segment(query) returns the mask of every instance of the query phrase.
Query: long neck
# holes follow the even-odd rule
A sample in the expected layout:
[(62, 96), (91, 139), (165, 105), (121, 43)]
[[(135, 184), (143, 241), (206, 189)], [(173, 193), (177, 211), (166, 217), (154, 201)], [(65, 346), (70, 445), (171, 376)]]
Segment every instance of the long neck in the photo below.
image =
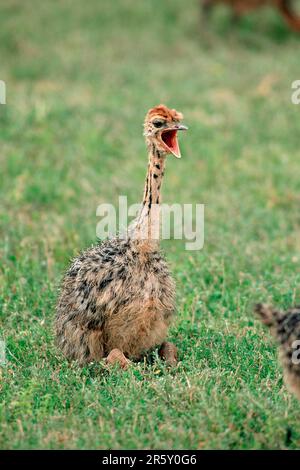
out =
[(154, 145), (149, 148), (149, 160), (142, 205), (140, 212), (134, 224), (134, 229), (133, 233), (136, 238), (147, 240), (154, 240), (158, 242), (159, 238), (159, 207), (161, 199), (161, 187), (165, 166), (165, 156), (159, 153), (159, 152)]

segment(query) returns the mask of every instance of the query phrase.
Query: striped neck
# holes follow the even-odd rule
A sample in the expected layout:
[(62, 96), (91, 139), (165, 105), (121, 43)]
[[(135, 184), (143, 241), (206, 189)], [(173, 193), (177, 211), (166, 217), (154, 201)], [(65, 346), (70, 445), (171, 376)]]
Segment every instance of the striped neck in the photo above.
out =
[(161, 187), (165, 166), (165, 155), (162, 154), (152, 145), (149, 151), (149, 160), (142, 205), (140, 212), (134, 224), (133, 235), (137, 238), (145, 240), (150, 240), (159, 241), (160, 220), (159, 209), (161, 198)]

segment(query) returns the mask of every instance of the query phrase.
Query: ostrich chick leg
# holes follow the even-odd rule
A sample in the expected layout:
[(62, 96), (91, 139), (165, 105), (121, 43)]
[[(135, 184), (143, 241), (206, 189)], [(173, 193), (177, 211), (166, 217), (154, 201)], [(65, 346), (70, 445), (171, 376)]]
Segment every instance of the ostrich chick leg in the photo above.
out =
[(115, 348), (109, 354), (106, 359), (106, 363), (109, 365), (112, 365), (119, 364), (122, 369), (127, 369), (131, 362), (125, 356), (119, 349)]
[(175, 345), (173, 343), (169, 342), (163, 342), (158, 352), (159, 356), (164, 360), (165, 360), (166, 364), (170, 366), (176, 366), (178, 361), (177, 356), (177, 349)]

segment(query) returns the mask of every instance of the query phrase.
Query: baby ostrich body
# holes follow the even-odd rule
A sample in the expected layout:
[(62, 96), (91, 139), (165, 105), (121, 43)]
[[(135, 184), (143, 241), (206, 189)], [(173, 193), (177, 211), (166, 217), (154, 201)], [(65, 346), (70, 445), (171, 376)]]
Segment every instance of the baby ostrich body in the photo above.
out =
[(225, 4), (231, 7), (234, 13), (234, 17), (237, 18), (241, 15), (257, 8), (267, 6), (272, 6), (278, 9), (281, 14), (285, 19), (290, 28), (295, 31), (300, 32), (300, 18), (294, 12), (292, 8), (292, 0), (201, 0), (202, 7), (205, 13), (209, 13), (214, 5), (221, 4)]
[(144, 124), (144, 132), (149, 155), (149, 161), (142, 205), (136, 220), (131, 224), (125, 237), (110, 238), (85, 251), (73, 261), (62, 282), (61, 291), (57, 305), (55, 327), (58, 344), (67, 358), (76, 360), (81, 364), (100, 360), (107, 355), (107, 363), (118, 363), (125, 368), (129, 359), (138, 360), (148, 351), (160, 345), (159, 355), (170, 364), (176, 364), (176, 347), (165, 341), (167, 332), (175, 310), (175, 285), (169, 273), (167, 264), (159, 249), (158, 237), (153, 235), (153, 226), (157, 226), (158, 209), (160, 202), (160, 193), (167, 155), (172, 153), (177, 159), (181, 157), (177, 137), (177, 131), (188, 129), (181, 124), (182, 114), (161, 104), (148, 111)]
[(273, 335), (280, 343), (280, 349), (279, 356), (284, 369), (284, 377), (286, 385), (295, 396), (300, 400), (300, 352), (299, 348), (300, 344), (300, 306), (298, 307), (292, 308), (284, 312), (279, 311), (267, 305), (262, 304), (258, 304), (255, 308), (256, 313), (260, 316), (262, 322), (270, 328)]

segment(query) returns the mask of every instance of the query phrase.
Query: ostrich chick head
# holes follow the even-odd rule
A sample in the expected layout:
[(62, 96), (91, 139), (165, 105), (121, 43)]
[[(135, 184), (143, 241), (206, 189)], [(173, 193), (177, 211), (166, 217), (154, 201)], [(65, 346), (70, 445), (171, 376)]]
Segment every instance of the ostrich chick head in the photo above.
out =
[(177, 158), (181, 158), (181, 154), (176, 133), (180, 130), (187, 130), (187, 127), (180, 123), (183, 118), (183, 115), (174, 109), (170, 109), (164, 105), (161, 104), (149, 110), (145, 118), (144, 125), (144, 134), (147, 144), (150, 149), (154, 147), (159, 153), (165, 155), (172, 154)]

